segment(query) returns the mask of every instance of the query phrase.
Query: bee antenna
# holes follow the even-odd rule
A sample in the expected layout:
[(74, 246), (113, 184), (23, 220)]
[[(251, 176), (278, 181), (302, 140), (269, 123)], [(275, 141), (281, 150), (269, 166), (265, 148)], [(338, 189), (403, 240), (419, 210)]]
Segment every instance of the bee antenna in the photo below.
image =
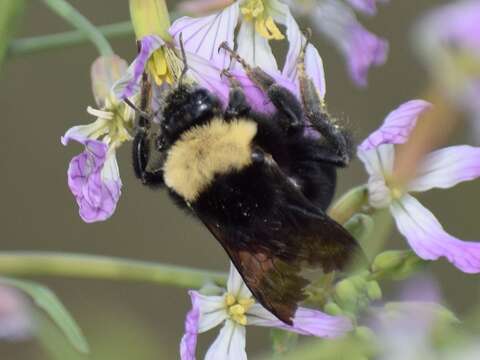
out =
[(185, 48), (184, 47), (183, 37), (183, 33), (180, 33), (179, 36), (179, 41), (182, 59), (183, 65), (183, 69), (181, 74), (179, 78), (179, 85), (182, 85), (183, 80), (185, 76), (188, 71), (188, 65)]

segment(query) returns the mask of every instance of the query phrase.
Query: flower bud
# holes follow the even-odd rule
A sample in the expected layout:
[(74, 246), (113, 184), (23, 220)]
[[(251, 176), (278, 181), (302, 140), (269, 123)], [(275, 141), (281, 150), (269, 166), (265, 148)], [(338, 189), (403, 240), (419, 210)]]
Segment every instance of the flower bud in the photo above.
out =
[(165, 0), (130, 0), (130, 12), (132, 21), (137, 39), (140, 39), (145, 36), (150, 35), (157, 35), (167, 42), (171, 40), (171, 37), (168, 31), (170, 27), (170, 20), (167, 6)]
[(363, 243), (367, 240), (374, 230), (375, 224), (374, 220), (369, 216), (365, 214), (356, 214), (345, 224), (345, 228), (359, 243)]
[(406, 259), (411, 252), (402, 250), (389, 250), (391, 251), (386, 251), (378, 255), (374, 260), (372, 267), (373, 272), (385, 271), (386, 270), (391, 270), (401, 265)]
[(123, 75), (127, 71), (128, 65), (126, 61), (116, 55), (110, 55), (108, 56), (100, 56), (94, 61), (91, 67), (91, 79), (93, 95), (98, 106), (102, 109), (105, 105), (105, 101), (110, 95), (112, 87)]
[(337, 284), (335, 288), (336, 297), (340, 303), (346, 305), (353, 304), (356, 302), (358, 295), (357, 288), (354, 282), (350, 279), (344, 279)]
[(377, 281), (369, 281), (366, 285), (366, 289), (368, 297), (373, 301), (378, 300), (380, 300), (382, 297), (382, 291)]
[(329, 302), (324, 306), (324, 310), (327, 314), (335, 316), (338, 316), (343, 315), (343, 311), (337, 304), (333, 302)]
[(425, 262), (417, 256), (411, 251), (390, 250), (392, 251), (387, 251), (380, 254), (376, 257), (372, 265), (372, 271), (381, 276), (389, 276), (393, 279), (399, 280), (407, 277), (418, 270)]

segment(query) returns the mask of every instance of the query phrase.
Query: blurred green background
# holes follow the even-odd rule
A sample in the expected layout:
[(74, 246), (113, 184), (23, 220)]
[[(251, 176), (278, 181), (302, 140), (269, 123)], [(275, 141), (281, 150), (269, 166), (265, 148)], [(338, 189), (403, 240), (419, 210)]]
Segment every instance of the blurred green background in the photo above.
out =
[[(0, 148), (1, 250), (33, 250), (62, 251), (119, 256), (218, 270), (227, 270), (228, 261), (223, 251), (203, 227), (174, 207), (164, 193), (147, 190), (134, 178), (130, 163), (130, 146), (124, 146), (119, 153), (119, 164), (124, 187), (116, 214), (104, 223), (84, 224), (77, 213), (77, 206), (67, 187), (66, 170), (70, 159), (82, 149), (74, 144), (64, 148), (60, 143), (60, 136), (71, 126), (93, 121), (85, 111), (87, 105), (94, 105), (89, 78), (90, 65), (97, 55), (94, 47), (88, 44), (39, 54), (9, 58), (1, 71), (0, 86), (0, 120), (3, 127), (0, 133)], [(145, 360), (178, 358), (178, 344), (183, 332), (184, 317), (190, 306), (187, 291), (145, 284), (53, 279), (40, 279), (55, 291), (78, 321), (92, 346), (92, 359)], [(318, 37), (313, 36), (324, 61), (327, 79), (327, 99), (331, 112), (347, 120), (359, 141), (378, 126), (388, 112), (404, 101), (421, 96), (428, 85), (426, 75), (411, 51), (409, 43), (410, 29), (416, 18), (430, 8), (447, 1), (421, 0), (415, 2), (397, 1), (382, 7), (377, 18), (361, 19), (369, 29), (387, 38), (391, 45), (389, 60), (385, 66), (371, 72), (368, 89), (356, 89), (347, 76), (343, 61), (333, 47)], [(448, 231), (464, 239), (478, 239), (480, 225), (478, 221), (479, 182), (465, 184), (448, 191), (431, 191), (421, 199), (437, 215)], [(85, 359), (73, 355), (57, 330), (40, 316), (38, 322), (41, 335), (32, 341), (20, 343), (0, 343), (0, 358), (20, 360), (67, 359)], [(447, 301), (455, 312), (462, 314), (478, 299), (479, 277), (464, 275), (442, 261), (430, 267), (439, 278)], [(25, 37), (71, 30), (69, 26), (53, 14), (39, 1), (27, 1), (28, 6), (17, 36)], [(72, 4), (96, 24), (107, 24), (128, 19), (128, 2), (115, 0), (89, 1), (71, 0)], [(341, 172), (338, 194), (366, 180), (362, 167), (356, 160), (349, 169)], [(268, 334), (266, 330), (248, 329), (248, 352), (268, 349)], [(136, 49), (133, 35), (112, 42), (117, 53), (129, 61), (135, 56)], [(460, 126), (451, 143), (470, 142), (465, 127)], [(201, 335), (200, 348), (204, 349), (217, 332)], [(404, 241), (394, 234), (389, 247), (406, 248)], [(174, 8), (175, 2), (169, 2), (170, 8)]]

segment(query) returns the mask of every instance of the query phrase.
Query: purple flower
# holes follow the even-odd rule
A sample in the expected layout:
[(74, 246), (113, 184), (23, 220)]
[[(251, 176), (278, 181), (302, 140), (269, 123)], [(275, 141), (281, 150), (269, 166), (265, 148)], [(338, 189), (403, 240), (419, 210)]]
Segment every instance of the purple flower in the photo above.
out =
[(365, 14), (371, 16), (375, 15), (377, 12), (377, 2), (380, 2), (385, 3), (389, 0), (347, 0), (350, 5), (356, 10)]
[(415, 48), (426, 65), (438, 87), (447, 96), (460, 108), (469, 113), (477, 136), (477, 141), (480, 141), (480, 104), (478, 100), (480, 96), (480, 0), (463, 0), (437, 8), (422, 19), (416, 28), (414, 34), (414, 40)]
[(480, 148), (468, 146), (454, 146), (434, 151), (425, 157), (417, 170), (416, 176), (410, 183), (403, 187), (396, 183), (393, 174), (395, 155), (394, 144), (402, 144), (406, 142), (419, 116), (432, 105), (422, 100), (413, 100), (402, 105), (388, 115), (383, 125), (369, 136), (358, 148), (358, 156), (364, 164), (369, 175), (368, 186), (370, 204), (376, 208), (389, 207), (394, 218), (398, 229), (405, 237), (411, 247), (420, 258), (427, 260), (435, 260), (443, 256), (461, 271), (468, 273), (480, 273), (480, 243), (462, 241), (448, 234), (433, 214), (409, 193), (426, 191), (435, 188), (450, 188), (461, 182), (475, 179), (480, 176)]
[(337, 0), (322, 0), (309, 12), (313, 24), (315, 28), (329, 38), (334, 44), (343, 54), (347, 62), (350, 75), (354, 82), (359, 86), (366, 86), (368, 72), (371, 67), (383, 65), (386, 60), (388, 52), (388, 43), (384, 39), (380, 38), (367, 30), (359, 23), (353, 11), (343, 3)]
[(5, 340), (23, 340), (30, 337), (33, 329), (33, 325), (30, 313), (30, 309), (26, 299), (19, 291), (12, 288), (0, 285), (0, 339)]
[(80, 155), (76, 156), (71, 160), (68, 171), (68, 185), (76, 200), (79, 207), (79, 213), (82, 219), (88, 223), (99, 221), (103, 221), (109, 218), (114, 212), (121, 193), (121, 188), (122, 184), (120, 179), (119, 172), (115, 156), (115, 150), (111, 149), (109, 154), (108, 145), (104, 142), (83, 137), (75, 137), (75, 132), (67, 133), (62, 139), (62, 143), (66, 146), (71, 139), (77, 141), (85, 146), (85, 150)]
[(102, 57), (96, 60), (92, 66), (92, 81), (95, 97), (102, 111), (88, 107), (86, 112), (98, 118), (92, 124), (76, 126), (69, 129), (61, 139), (62, 144), (66, 145), (72, 140), (84, 145), (85, 149), (82, 153), (71, 160), (68, 171), (68, 185), (77, 202), (81, 218), (88, 223), (105, 220), (111, 216), (115, 210), (120, 197), (122, 184), (120, 178), (116, 157), (116, 149), (131, 138), (129, 131), (132, 127), (134, 112), (122, 102), (119, 102), (111, 92), (112, 85), (126, 69), (126, 63), (115, 55), (114, 57), (106, 59)]
[[(305, 38), (289, 10), (288, 6), (277, 1), (263, 2), (247, 1), (239, 9), (239, 2), (238, 1), (212, 15), (197, 18), (187, 17), (181, 18), (174, 23), (170, 29), (171, 34), (178, 43), (181, 33), (186, 49), (190, 72), (199, 84), (213, 92), (226, 104), (229, 91), (229, 85), (227, 79), (219, 79), (218, 75), (222, 69), (229, 67), (230, 61), (229, 55), (223, 51), (218, 52), (218, 47), (223, 42), (227, 42), (232, 48), (235, 40), (238, 45), (238, 53), (252, 66), (259, 66), (276, 80), (280, 84), (299, 96), (297, 61), (302, 47), (305, 43)], [(270, 112), (273, 108), (263, 92), (248, 78), (242, 68), (236, 63), (231, 72), (241, 84), (245, 91), (248, 101), (257, 111)], [(305, 56), (305, 68), (307, 73), (313, 80), (323, 99), (326, 91), (323, 63), (318, 51), (312, 45), (308, 45)], [(269, 44), (269, 40), (284, 38), (278, 35), (274, 37), (266, 33), (277, 33), (275, 22), (282, 24), (286, 27), (286, 36), (289, 42), (289, 48), (282, 73), (278, 68)], [(235, 30), (239, 23), (241, 28), (235, 39)], [(265, 28), (271, 29), (265, 33)]]
[(224, 295), (214, 296), (203, 295), (196, 291), (190, 291), (192, 302), (192, 308), (187, 315), (185, 323), (185, 332), (180, 345), (181, 360), (195, 360), (195, 353), (198, 334), (205, 332), (221, 324), (224, 324), (216, 339), (210, 347), (205, 357), (206, 360), (233, 359), (248, 359), (245, 349), (246, 341), (246, 325), (252, 325), (279, 328), (305, 335), (329, 338), (340, 337), (352, 329), (352, 323), (348, 318), (339, 316), (331, 316), (316, 310), (299, 308), (293, 320), (293, 326), (288, 326), (279, 320), (254, 300), (251, 293), (232, 264), (226, 288)]
[[(211, 91), (219, 97), (223, 104), (227, 104), (230, 87), (227, 79), (221, 77), (222, 70), (230, 67), (230, 56), (224, 51), (218, 51), (219, 46), (224, 42), (233, 47), (236, 27), (240, 23), (244, 33), (252, 31), (252, 36), (259, 37), (258, 41), (252, 42), (248, 36), (241, 35), (241, 30), (236, 39), (239, 54), (252, 66), (259, 66), (273, 77), (279, 83), (299, 95), (297, 67), (297, 59), (305, 42), (305, 38), (291, 15), (287, 6), (277, 1), (270, 1), (266, 7), (256, 9), (251, 2), (240, 9), (238, 1), (214, 14), (197, 18), (183, 17), (174, 22), (169, 31), (174, 41), (175, 52), (172, 56), (170, 66), (167, 60), (166, 66), (174, 68), (178, 65), (178, 51), (181, 34), (186, 52), (188, 67), (188, 74), (198, 85)], [(140, 90), (141, 75), (146, 68), (152, 74), (150, 63), (157, 61), (153, 58), (159, 50), (167, 48), (165, 42), (156, 35), (144, 36), (140, 41), (142, 50), (130, 66), (125, 76), (113, 87), (118, 98), (122, 99), (136, 95)], [(274, 20), (286, 26), (286, 34), (290, 46), (282, 73), (278, 69), (266, 37), (264, 26), (273, 32)], [(245, 89), (247, 97), (255, 109), (268, 112), (272, 109), (264, 93), (250, 80), (239, 66), (234, 66), (231, 71)], [(326, 90), (323, 63), (317, 51), (312, 45), (308, 45), (305, 58), (306, 71), (315, 83), (322, 98)], [(179, 73), (178, 69), (171, 73)]]

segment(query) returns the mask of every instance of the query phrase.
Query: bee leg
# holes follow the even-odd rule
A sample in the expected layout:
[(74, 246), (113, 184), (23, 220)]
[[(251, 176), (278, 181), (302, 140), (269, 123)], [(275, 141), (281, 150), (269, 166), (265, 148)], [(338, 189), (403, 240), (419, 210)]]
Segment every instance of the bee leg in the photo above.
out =
[(332, 120), (323, 101), (320, 97), (318, 91), (311, 78), (306, 74), (304, 62), (304, 55), (308, 42), (304, 47), (298, 61), (298, 71), (301, 97), (305, 116), (313, 128), (320, 133), (325, 140), (328, 146), (323, 148), (322, 155), (325, 161), (330, 162), (340, 167), (344, 167), (348, 165), (353, 155), (353, 143), (350, 134), (344, 129), (343, 129)]
[(141, 180), (144, 185), (153, 186), (153, 187), (162, 186), (164, 182), (163, 176), (163, 172), (160, 167), (158, 171), (152, 171), (148, 170), (151, 151), (151, 142), (148, 131), (144, 128), (139, 128), (133, 140), (132, 153), (133, 166), (136, 177)]
[(227, 69), (222, 70), (222, 76), (226, 76), (230, 83), (229, 100), (224, 116), (226, 120), (230, 120), (236, 118), (246, 116), (251, 112), (251, 108), (248, 104), (245, 94), (239, 83)]
[(137, 118), (135, 124), (135, 134), (132, 147), (132, 160), (135, 176), (140, 179), (144, 185), (158, 186), (163, 185), (163, 172), (152, 172), (147, 170), (150, 158), (151, 148), (150, 128), (151, 126), (151, 115), (145, 112), (148, 106), (150, 101), (151, 85), (145, 72), (142, 79), (142, 95), (140, 101), (140, 108), (139, 108), (127, 99), (125, 99), (126, 104), (133, 108), (137, 113)]
[(284, 129), (289, 133), (297, 133), (304, 128), (303, 113), (301, 104), (294, 95), (287, 89), (277, 84), (274, 78), (258, 67), (252, 67), (233, 50), (229, 47), (227, 43), (222, 43), (219, 48), (228, 52), (232, 58), (236, 60), (244, 69), (247, 75), (259, 88), (263, 90), (275, 107), (281, 116), (278, 117), (279, 122)]

